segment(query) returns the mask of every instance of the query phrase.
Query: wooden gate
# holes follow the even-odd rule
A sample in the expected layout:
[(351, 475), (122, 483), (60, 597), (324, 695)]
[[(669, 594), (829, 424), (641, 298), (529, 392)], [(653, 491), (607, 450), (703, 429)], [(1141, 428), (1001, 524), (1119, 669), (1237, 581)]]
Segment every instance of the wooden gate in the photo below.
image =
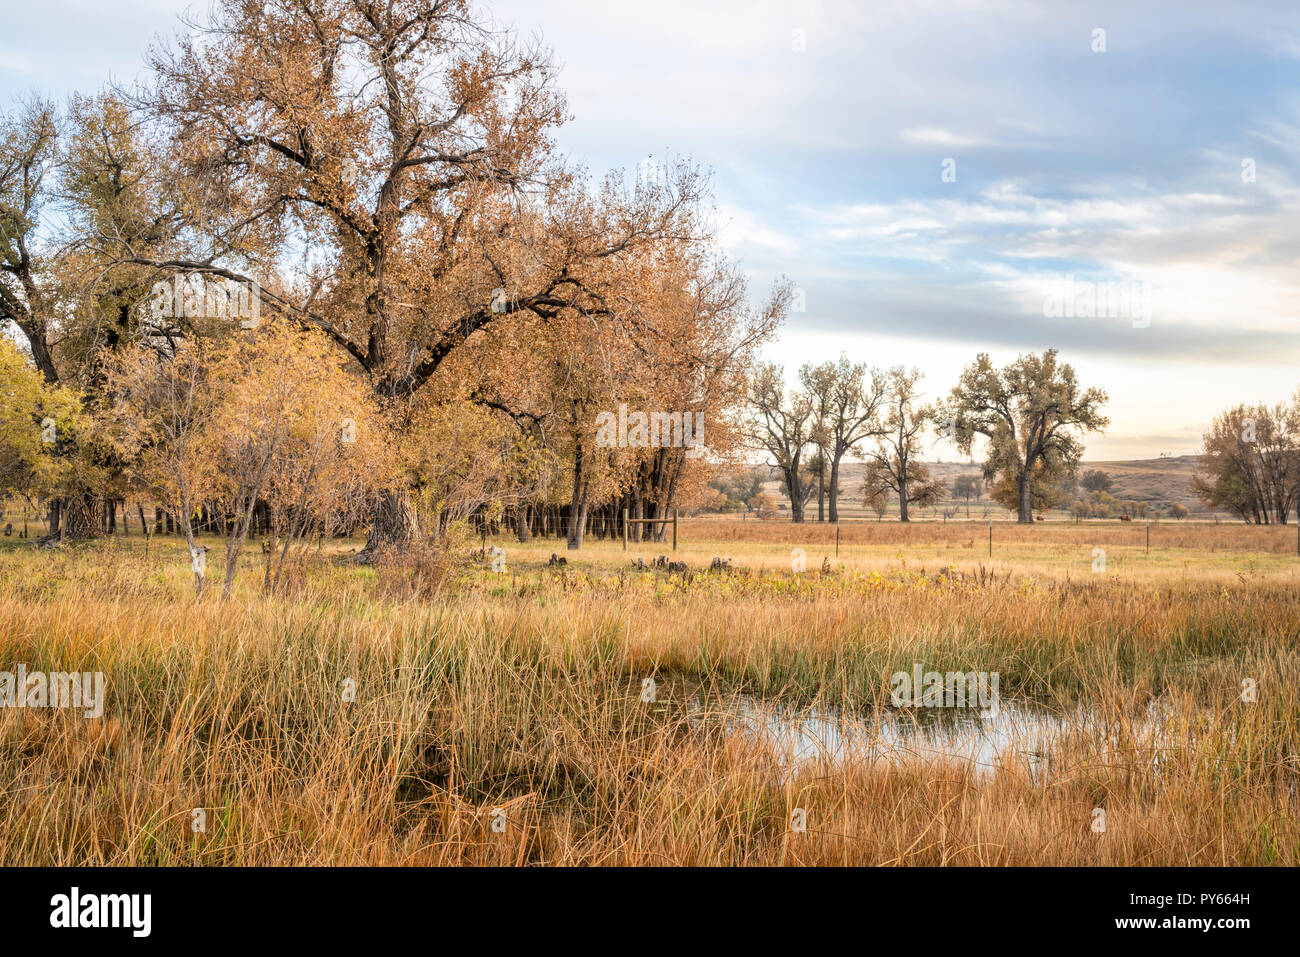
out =
[(623, 508), (623, 543), (624, 551), (628, 550), (629, 544), (629, 530), (631, 524), (649, 525), (672, 524), (672, 550), (677, 550), (678, 536), (678, 522), (679, 512), (674, 507), (671, 518), (641, 519), (629, 519), (629, 509)]

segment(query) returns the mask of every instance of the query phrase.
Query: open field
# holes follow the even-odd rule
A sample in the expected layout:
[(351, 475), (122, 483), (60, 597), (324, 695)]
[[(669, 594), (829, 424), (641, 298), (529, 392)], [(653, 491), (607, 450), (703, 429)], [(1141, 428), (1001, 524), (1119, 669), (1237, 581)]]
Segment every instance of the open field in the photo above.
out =
[[(1239, 523), (1158, 522), (1150, 526), (1150, 548), (1147, 552), (1147, 528), (1140, 522), (1099, 521), (1046, 523), (1029, 528), (1007, 521), (993, 523), (993, 550), (990, 558), (988, 522), (846, 522), (841, 524), (839, 556), (835, 550), (836, 528), (825, 524), (701, 518), (682, 521), (680, 543), (687, 561), (708, 563), (714, 553), (763, 568), (790, 570), (792, 548), (804, 548), (808, 569), (816, 570), (825, 558), (848, 569), (870, 571), (904, 563), (910, 568), (936, 570), (949, 565), (970, 573), (981, 567), (1022, 576), (1091, 577), (1097, 549), (1104, 549), (1105, 572), (1146, 578), (1229, 579), (1273, 573), (1300, 585), (1300, 560), (1297, 556), (1297, 530), (1291, 526), (1256, 526)], [(630, 551), (633, 556), (657, 549), (648, 543)]]
[[(303, 557), (285, 594), (264, 595), (257, 563), (247, 565), (232, 600), (194, 599), (185, 551), (176, 539), (124, 539), (45, 551), (0, 540), (0, 651), (7, 669), (103, 671), (108, 695), (100, 719), (61, 709), (0, 709), (0, 860), (7, 864), (547, 863), (552, 864), (1300, 864), (1300, 570), (1293, 529), (1160, 523), (1147, 557), (1141, 525), (996, 526), (994, 559), (988, 559), (986, 524), (845, 525), (837, 560), (831, 528), (717, 520), (683, 522), (681, 546), (593, 541), (574, 554), (552, 540), (486, 542), (506, 549), (502, 573), (482, 563), (364, 568), (340, 560), (360, 542), (333, 542)], [(981, 765), (923, 746), (880, 755), (853, 749), (789, 760), (762, 730), (815, 713), (869, 739), (887, 725), (915, 728), (918, 746), (945, 720), (890, 703), (891, 674), (925, 670), (997, 672), (1005, 705), (1047, 716), (1055, 731), (1045, 742), (1028, 734)], [(633, 571), (628, 560), (662, 554), (688, 562), (687, 575)], [(703, 573), (713, 556), (732, 558), (731, 573)], [(806, 572), (792, 570), (792, 548), (805, 549)], [(1094, 548), (1106, 549), (1106, 571), (1093, 572)], [(213, 540), (211, 577), (220, 576), (221, 552)], [(545, 567), (553, 551), (568, 559), (563, 569)]]

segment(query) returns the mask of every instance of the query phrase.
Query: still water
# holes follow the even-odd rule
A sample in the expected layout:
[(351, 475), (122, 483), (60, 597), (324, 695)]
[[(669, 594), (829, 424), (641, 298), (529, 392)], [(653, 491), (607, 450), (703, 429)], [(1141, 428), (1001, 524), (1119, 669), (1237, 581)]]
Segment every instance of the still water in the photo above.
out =
[[(876, 715), (848, 715), (829, 709), (790, 710), (748, 696), (730, 698), (722, 708), (707, 709), (697, 703), (696, 716), (702, 720), (720, 719), (732, 733), (742, 734), (772, 750), (783, 767), (795, 772), (810, 761), (915, 763), (920, 762), (967, 763), (976, 776), (987, 777), (1001, 767), (1018, 765), (1040, 783), (1051, 777), (1053, 747), (1068, 733), (1083, 733), (1103, 740), (1104, 745), (1117, 742), (1117, 728), (1104, 726), (1089, 712), (1079, 711), (1063, 714), (1027, 701), (1003, 700), (991, 708), (884, 709)], [(1122, 725), (1127, 745), (1142, 742), (1159, 748), (1163, 737), (1160, 711), (1153, 707), (1144, 715)]]

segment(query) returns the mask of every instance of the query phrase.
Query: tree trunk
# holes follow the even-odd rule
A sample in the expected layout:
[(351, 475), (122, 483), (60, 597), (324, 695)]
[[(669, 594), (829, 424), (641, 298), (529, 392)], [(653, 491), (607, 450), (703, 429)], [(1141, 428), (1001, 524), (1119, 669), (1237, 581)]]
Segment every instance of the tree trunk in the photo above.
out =
[(837, 457), (832, 459), (830, 475), (830, 483), (828, 500), (829, 504), (829, 520), (832, 524), (839, 520), (838, 511), (838, 494), (840, 459)]
[(585, 528), (589, 507), (586, 498), (586, 491), (585, 486), (571, 509), (567, 544), (567, 548), (573, 550), (580, 549), (583, 543)]
[(799, 458), (796, 456), (789, 466), (782, 468), (787, 496), (790, 502), (792, 523), (804, 523), (804, 514), (805, 496), (799, 472)]
[[(684, 455), (675, 458), (674, 465), (668, 478), (666, 489), (660, 499), (662, 506), (657, 512), (655, 517), (664, 518), (670, 517), (673, 508), (672, 504), (675, 499), (678, 483), (685, 461)], [(655, 526), (655, 542), (665, 542), (669, 529), (667, 522)]]
[(821, 523), (825, 522), (825, 495), (826, 491), (825, 478), (825, 466), (824, 459), (819, 457), (818, 468), (818, 522)]
[(1018, 522), (1024, 524), (1033, 524), (1031, 469), (1027, 466), (1022, 472), (1018, 479), (1019, 503)]
[(102, 535), (105, 523), (104, 500), (98, 496), (85, 491), (65, 500), (61, 509), (62, 525), (59, 538), (64, 541), (93, 539)]
[(584, 458), (582, 449), (580, 444), (575, 452), (573, 471), (573, 484), (567, 538), (567, 546), (571, 551), (581, 548), (588, 509), (587, 498), (587, 485), (584, 474)]
[(372, 562), (378, 552), (386, 548), (405, 549), (420, 541), (421, 537), (418, 517), (409, 491), (404, 489), (382, 493), (373, 511), (373, 518), (366, 544), (354, 560), (364, 563)]
[(52, 385), (59, 385), (59, 377), (52, 358), (52, 354), (43, 329), (39, 333), (35, 324), (29, 325), (19, 321), (19, 325), (25, 333), (34, 362), (47, 384)]

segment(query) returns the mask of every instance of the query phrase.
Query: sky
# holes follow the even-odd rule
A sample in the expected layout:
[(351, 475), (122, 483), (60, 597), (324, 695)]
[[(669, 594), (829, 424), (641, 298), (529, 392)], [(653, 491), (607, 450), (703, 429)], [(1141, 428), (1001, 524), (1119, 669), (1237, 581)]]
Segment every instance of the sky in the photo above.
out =
[[(555, 137), (565, 155), (595, 172), (636, 168), (647, 158), (690, 157), (711, 171), (722, 241), (749, 276), (756, 299), (784, 276), (797, 286), (796, 308), (767, 354), (792, 376), (800, 364), (848, 357), (874, 366), (919, 366), (929, 397), (942, 397), (980, 351), (1005, 364), (1023, 353), (1056, 347), (1084, 383), (1108, 390), (1109, 429), (1086, 440), (1089, 461), (1194, 454), (1210, 417), (1237, 402), (1282, 402), (1300, 386), (1300, 165), (1300, 4), (1285, 2), (1030, 3), (1013, 0), (888, 0), (878, 3), (711, 0), (486, 0), (494, 18), (553, 47), (573, 118)], [(179, 28), (177, 13), (206, 7), (181, 0), (125, 0), (121, 3), (4, 0), (0, 53), (0, 104), (32, 90), (56, 97), (138, 77), (148, 43)], [(938, 443), (932, 457), (952, 459), (956, 451)]]

